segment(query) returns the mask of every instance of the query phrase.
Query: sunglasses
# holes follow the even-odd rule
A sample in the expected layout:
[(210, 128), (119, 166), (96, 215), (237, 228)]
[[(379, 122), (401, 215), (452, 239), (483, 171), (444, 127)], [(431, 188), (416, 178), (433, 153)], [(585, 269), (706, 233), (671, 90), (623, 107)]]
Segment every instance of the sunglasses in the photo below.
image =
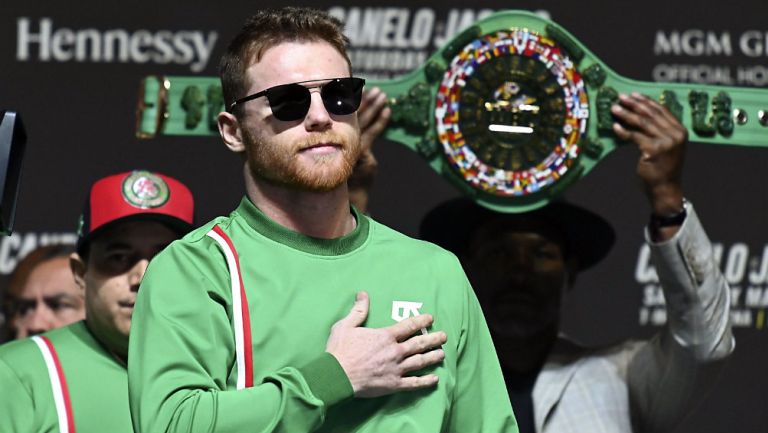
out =
[(310, 80), (275, 86), (237, 100), (231, 104), (228, 111), (232, 112), (236, 105), (261, 97), (266, 96), (273, 114), (279, 121), (293, 121), (303, 119), (309, 111), (311, 100), (310, 88), (319, 88), (324, 107), (330, 113), (336, 115), (346, 115), (354, 113), (360, 107), (363, 87), (365, 83), (364, 79), (352, 77), (330, 79), (326, 83), (304, 87), (303, 83), (315, 82), (324, 80)]

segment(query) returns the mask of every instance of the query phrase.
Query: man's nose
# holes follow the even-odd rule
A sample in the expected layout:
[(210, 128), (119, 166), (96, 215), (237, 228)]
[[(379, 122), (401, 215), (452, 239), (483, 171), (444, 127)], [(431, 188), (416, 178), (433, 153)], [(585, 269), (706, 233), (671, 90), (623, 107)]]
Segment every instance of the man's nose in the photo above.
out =
[(503, 258), (505, 262), (510, 268), (529, 269), (533, 266), (533, 258), (531, 253), (523, 248), (508, 247), (503, 250)]
[(306, 129), (314, 131), (327, 129), (331, 124), (332, 119), (325, 106), (322, 100), (321, 94), (319, 89), (310, 89), (310, 106), (304, 122)]
[(150, 260), (143, 258), (136, 262), (132, 268), (128, 272), (129, 283), (132, 291), (138, 291), (141, 282), (148, 266)]
[(55, 319), (53, 312), (44, 302), (38, 302), (34, 310), (27, 314), (21, 322), (18, 332), (20, 338), (23, 337), (39, 334), (54, 328), (56, 326)]

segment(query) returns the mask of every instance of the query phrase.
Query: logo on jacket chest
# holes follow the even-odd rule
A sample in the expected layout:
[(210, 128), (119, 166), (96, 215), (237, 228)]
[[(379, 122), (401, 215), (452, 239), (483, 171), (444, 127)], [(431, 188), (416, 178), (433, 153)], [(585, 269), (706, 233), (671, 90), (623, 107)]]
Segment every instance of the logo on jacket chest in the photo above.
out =
[(420, 302), (402, 301), (393, 301), (392, 304), (391, 314), (391, 318), (396, 321), (399, 322), (407, 318), (412, 316), (416, 316), (421, 314), (419, 310), (422, 306), (424, 304)]

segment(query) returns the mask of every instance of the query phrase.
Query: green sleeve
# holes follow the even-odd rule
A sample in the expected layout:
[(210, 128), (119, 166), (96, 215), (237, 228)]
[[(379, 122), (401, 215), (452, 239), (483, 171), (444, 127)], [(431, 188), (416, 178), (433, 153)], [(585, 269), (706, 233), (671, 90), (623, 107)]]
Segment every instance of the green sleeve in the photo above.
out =
[[(224, 258), (210, 241), (202, 238), (195, 249), (178, 242), (154, 258), (142, 282), (134, 313), (130, 341), (128, 366), (130, 406), (135, 432), (309, 432), (321, 427), (328, 406), (351, 396), (352, 390), (347, 378), (337, 361), (330, 354), (321, 354), (306, 366), (286, 367), (255, 380), (254, 387), (236, 391), (232, 385), (232, 375), (236, 368), (234, 338), (232, 327), (229, 277)], [(270, 355), (254, 353), (254, 363), (258, 365), (258, 357)]]
[(466, 283), (465, 299), (458, 353), (456, 388), (449, 424), (447, 431), (467, 433), (475, 432), (494, 433), (517, 433), (518, 429), (494, 346), (479, 303), (468, 281)]
[(2, 359), (0, 359), (0, 415), (0, 432), (34, 432), (34, 403), (27, 389), (22, 383), (9, 365)]

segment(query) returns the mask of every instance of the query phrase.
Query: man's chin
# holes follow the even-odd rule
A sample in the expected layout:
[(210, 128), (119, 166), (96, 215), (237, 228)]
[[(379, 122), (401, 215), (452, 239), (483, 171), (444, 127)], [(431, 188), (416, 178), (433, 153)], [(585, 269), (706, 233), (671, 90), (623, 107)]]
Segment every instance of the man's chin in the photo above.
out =
[(279, 182), (278, 184), (293, 190), (306, 192), (321, 193), (325, 193), (333, 191), (344, 185), (348, 177), (337, 175), (335, 176), (310, 176), (306, 177), (302, 176), (293, 177), (289, 180), (285, 182)]
[(251, 174), (255, 180), (290, 190), (306, 192), (316, 192), (320, 193), (333, 191), (345, 184), (352, 170), (340, 163), (341, 167), (333, 167), (329, 166), (317, 167), (318, 166), (302, 167), (295, 166), (278, 172), (274, 172), (267, 170), (257, 170), (251, 169)]
[(291, 178), (290, 183), (299, 189), (315, 192), (327, 192), (332, 191), (344, 185), (351, 174), (351, 167), (343, 163), (336, 163), (318, 166), (304, 167), (296, 172)]

